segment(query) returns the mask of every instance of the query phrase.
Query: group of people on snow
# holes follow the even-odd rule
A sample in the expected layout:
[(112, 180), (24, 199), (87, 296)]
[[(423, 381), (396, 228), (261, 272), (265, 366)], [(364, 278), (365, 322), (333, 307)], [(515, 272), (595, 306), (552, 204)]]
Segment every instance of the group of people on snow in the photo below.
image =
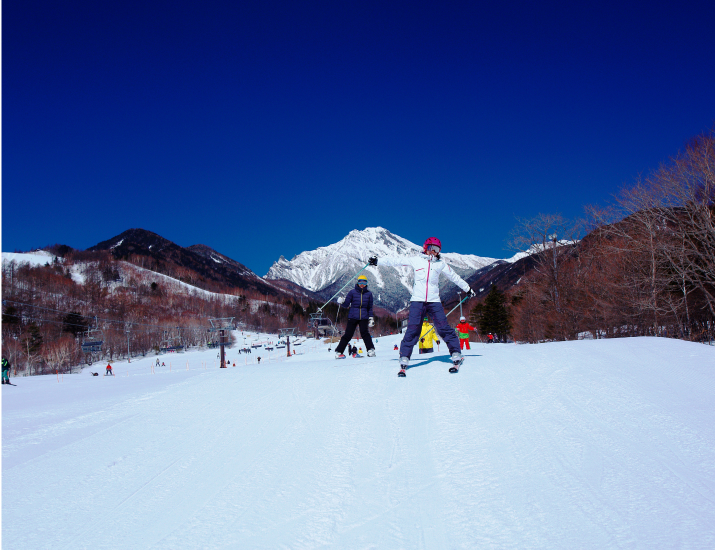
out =
[[(374, 255), (369, 258), (368, 265), (375, 267), (412, 267), (414, 274), (414, 281), (410, 304), (407, 328), (399, 349), (400, 364), (403, 369), (408, 366), (415, 345), (419, 342), (419, 353), (432, 353), (435, 343), (439, 345), (440, 339), (444, 341), (454, 362), (462, 362), (461, 350), (465, 347), (469, 350), (469, 330), (476, 330), (466, 322), (466, 318), (462, 317), (457, 328), (459, 335), (450, 327), (440, 300), (439, 291), (439, 278), (443, 275), (464, 291), (468, 297), (474, 297), (475, 293), (463, 279), (447, 264), (441, 258), (441, 240), (431, 236), (424, 243), (421, 255), (406, 257), (378, 257)], [(345, 358), (344, 352), (358, 326), (369, 357), (375, 357), (375, 350), (369, 330), (374, 325), (373, 306), (373, 296), (367, 285), (367, 277), (360, 274), (354, 289), (350, 290), (343, 301), (338, 300), (343, 306), (349, 309), (346, 329), (336, 349), (336, 358)]]
[[(469, 286), (441, 257), (441, 241), (433, 236), (424, 241), (422, 254), (408, 257), (390, 256), (379, 258), (375, 255), (369, 258), (368, 265), (375, 267), (410, 267), (414, 272), (414, 281), (410, 303), (407, 328), (399, 348), (400, 365), (403, 369), (408, 366), (415, 345), (419, 343), (419, 354), (433, 353), (435, 344), (439, 345), (442, 340), (446, 344), (453, 362), (462, 362), (461, 350), (469, 348), (469, 331), (476, 331), (462, 316), (455, 332), (449, 325), (439, 295), (439, 278), (443, 275), (460, 288), (471, 298), (476, 295)], [(346, 357), (344, 353), (346, 349), (351, 356), (356, 356), (359, 350), (348, 343), (358, 327), (369, 358), (375, 356), (375, 348), (369, 329), (374, 326), (373, 295), (369, 288), (366, 275), (359, 275), (354, 288), (349, 291), (345, 298), (337, 301), (348, 310), (347, 326), (335, 350), (335, 357), (341, 359)], [(9, 362), (3, 356), (2, 363), (2, 384), (9, 383)], [(251, 353), (251, 348), (244, 348), (238, 352)], [(107, 365), (106, 374), (112, 374), (111, 365)], [(489, 342), (495, 341), (490, 333)], [(157, 358), (156, 367), (160, 364)]]

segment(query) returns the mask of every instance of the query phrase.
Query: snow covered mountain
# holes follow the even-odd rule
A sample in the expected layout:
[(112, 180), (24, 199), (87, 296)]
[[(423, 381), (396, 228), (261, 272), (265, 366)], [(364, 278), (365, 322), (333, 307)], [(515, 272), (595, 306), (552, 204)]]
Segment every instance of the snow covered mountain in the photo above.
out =
[[(351, 277), (366, 264), (369, 257), (373, 254), (380, 256), (404, 256), (420, 254), (422, 247), (390, 232), (380, 226), (363, 230), (352, 230), (343, 240), (331, 245), (302, 253), (287, 261), (283, 256), (271, 266), (264, 279), (286, 279), (329, 298)], [(371, 268), (364, 270), (377, 304), (393, 312), (405, 307), (410, 299), (413, 276), (411, 268)], [(498, 261), (492, 258), (454, 253), (446, 253), (441, 256), (461, 276), (466, 279), (479, 270)], [(442, 280), (440, 286), (444, 297), (458, 290), (450, 281)], [(350, 284), (343, 293), (350, 289)]]
[(109, 251), (116, 260), (127, 260), (132, 257), (146, 259), (146, 266), (154, 271), (166, 274), (174, 278), (181, 278), (195, 285), (209, 281), (231, 287), (255, 291), (268, 295), (276, 295), (280, 293), (278, 289), (256, 274), (244, 265), (204, 245), (199, 244), (187, 247), (183, 247), (153, 232), (137, 228), (133, 228), (87, 249), (89, 251)]

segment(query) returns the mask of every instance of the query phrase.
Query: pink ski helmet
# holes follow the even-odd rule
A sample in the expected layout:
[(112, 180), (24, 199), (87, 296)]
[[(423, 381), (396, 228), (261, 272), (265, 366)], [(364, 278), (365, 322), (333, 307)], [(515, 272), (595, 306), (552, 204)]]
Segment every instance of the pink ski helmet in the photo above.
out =
[(441, 242), (438, 238), (434, 237), (430, 237), (424, 242), (423, 249), (423, 253), (426, 253), (429, 245), (435, 246), (439, 248), (438, 252), (440, 251), (442, 246)]

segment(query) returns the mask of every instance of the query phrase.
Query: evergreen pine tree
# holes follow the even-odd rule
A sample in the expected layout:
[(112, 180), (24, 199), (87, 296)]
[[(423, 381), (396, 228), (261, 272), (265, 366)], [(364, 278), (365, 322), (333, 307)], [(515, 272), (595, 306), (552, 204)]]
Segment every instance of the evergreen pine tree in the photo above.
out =
[(62, 332), (69, 333), (76, 337), (83, 332), (87, 331), (87, 323), (83, 316), (78, 312), (74, 311), (66, 315), (63, 319)]
[(505, 339), (511, 328), (509, 312), (506, 306), (506, 300), (504, 294), (493, 284), (485, 300), (481, 309), (481, 317), (479, 320), (479, 327), (482, 334), (486, 334), (491, 333), (496, 335), (501, 339)]

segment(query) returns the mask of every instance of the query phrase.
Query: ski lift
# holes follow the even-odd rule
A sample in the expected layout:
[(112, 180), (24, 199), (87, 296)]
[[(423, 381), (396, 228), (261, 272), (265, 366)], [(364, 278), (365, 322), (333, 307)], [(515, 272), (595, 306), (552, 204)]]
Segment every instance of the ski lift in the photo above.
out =
[(82, 333), (81, 349), (86, 356), (87, 365), (91, 365), (95, 357), (101, 353), (104, 339), (103, 331), (99, 329), (97, 318), (95, 315), (94, 327), (89, 327), (87, 332)]
[(324, 315), (322, 311), (318, 311), (318, 312), (310, 314), (310, 322), (316, 337), (330, 337), (335, 336), (338, 332), (337, 328), (331, 320)]
[(176, 352), (180, 353), (184, 351), (185, 347), (180, 334), (180, 328), (177, 327), (178, 334), (174, 335), (172, 331), (168, 330), (163, 330), (163, 337), (159, 347), (161, 353), (171, 353)]

